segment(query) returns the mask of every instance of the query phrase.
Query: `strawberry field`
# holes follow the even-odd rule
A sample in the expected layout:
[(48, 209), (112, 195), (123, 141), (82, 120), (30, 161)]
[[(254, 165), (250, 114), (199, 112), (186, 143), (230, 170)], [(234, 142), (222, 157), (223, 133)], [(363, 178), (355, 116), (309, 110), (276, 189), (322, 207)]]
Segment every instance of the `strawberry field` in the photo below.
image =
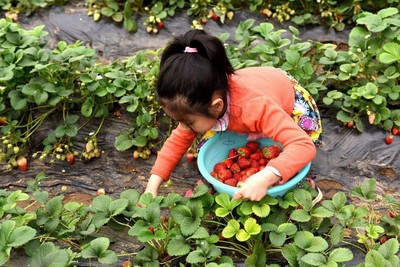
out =
[[(0, 3), (0, 139), (0, 266), (156, 266), (327, 266), (398, 266), (400, 223), (400, 156), (400, 138), (398, 134), (400, 123), (400, 17), (398, 1), (381, 1), (377, 4), (350, 0), (338, 5), (330, 1), (169, 1), (118, 1), (56, 2), (4, 1)], [(201, 28), (220, 37), (235, 68), (260, 65), (280, 66), (300, 81), (317, 100), (323, 116), (323, 146), (319, 149), (308, 176), (318, 187), (305, 182), (282, 198), (267, 197), (258, 203), (233, 201), (223, 194), (214, 194), (197, 169), (195, 161), (184, 159), (156, 198), (142, 194), (158, 149), (175, 125), (162, 111), (154, 99), (154, 88), (161, 49), (172, 37), (194, 27)], [(323, 191), (323, 200), (314, 205), (317, 187)]]

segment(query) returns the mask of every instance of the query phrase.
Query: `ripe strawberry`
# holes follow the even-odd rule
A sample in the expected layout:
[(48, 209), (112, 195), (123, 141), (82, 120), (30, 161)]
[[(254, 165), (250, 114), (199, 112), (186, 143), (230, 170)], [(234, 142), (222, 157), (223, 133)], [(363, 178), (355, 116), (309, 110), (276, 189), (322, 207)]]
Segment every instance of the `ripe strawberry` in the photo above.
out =
[(153, 235), (154, 233), (154, 228), (151, 226), (149, 226), (148, 229)]
[(219, 21), (219, 17), (216, 13), (212, 12), (211, 17), (214, 21)]
[(393, 135), (388, 135), (387, 137), (386, 135), (385, 141), (387, 145), (388, 145), (392, 144), (393, 140)]
[(121, 267), (131, 267), (132, 266), (130, 262), (131, 261), (124, 261), (123, 263), (122, 261)]
[(265, 167), (265, 165), (260, 165), (258, 168), (259, 171), (263, 170)]
[(223, 169), (218, 172), (218, 176), (219, 180), (224, 181), (232, 177), (232, 172), (230, 170), (226, 169)]
[(237, 149), (237, 153), (239, 154), (239, 157), (248, 158), (249, 158), (252, 153), (250, 149), (248, 147), (244, 146), (242, 147), (241, 147)]
[(235, 179), (239, 181), (240, 181), (241, 177), (242, 176), (238, 173), (233, 173), (232, 178), (230, 179)]
[(262, 153), (254, 153), (250, 155), (250, 157), (252, 160), (259, 161), (262, 157)]
[(394, 127), (393, 127), (391, 131), (393, 135), (398, 135), (400, 132), (398, 128)]
[(186, 161), (190, 163), (192, 163), (194, 161), (195, 157), (193, 153), (187, 153), (186, 156)]
[(395, 213), (394, 212), (390, 212), (389, 214), (390, 218), (394, 219), (393, 218), (395, 217)]
[(256, 141), (248, 141), (246, 144), (246, 145), (251, 151), (251, 152), (255, 153), (260, 146), (260, 143)]
[(228, 167), (226, 168), (231, 168), (232, 164), (234, 164), (234, 160), (230, 158), (228, 158), (223, 161), (226, 165)]
[(249, 167), (251, 168), (247, 169), (246, 174), (247, 177), (249, 177), (254, 174), (258, 172), (259, 170), (260, 169), (253, 167)]
[(252, 160), (250, 166), (250, 167), (257, 168), (260, 166), (259, 162), (255, 160)]
[(211, 176), (217, 179), (218, 177), (217, 172), (214, 171), (210, 173)]
[(237, 156), (238, 154), (236, 149), (235, 148), (231, 148), (233, 149), (230, 149), (228, 154), (228, 158), (233, 158)]
[(28, 167), (27, 163), (27, 159), (24, 157), (20, 157), (17, 161), (17, 166), (20, 171), (26, 171)]
[(271, 159), (275, 158), (281, 153), (281, 149), (278, 145), (274, 144), (275, 145), (267, 146), (262, 149), (264, 157), (267, 159)]
[(66, 155), (66, 159), (67, 161), (71, 166), (74, 162), (74, 154), (72, 153), (70, 153)]
[(345, 126), (349, 128), (354, 128), (354, 124), (353, 121), (348, 121), (350, 122), (345, 123)]
[(389, 238), (387, 237), (389, 236), (384, 235), (380, 237), (380, 243), (383, 244), (387, 242)]
[(236, 187), (236, 186), (238, 182), (238, 180), (234, 179), (230, 178), (232, 179), (228, 179), (224, 181), (224, 183), (231, 186)]
[(224, 162), (221, 162), (217, 163), (214, 167), (214, 171), (218, 173), (220, 170), (227, 169), (227, 167), (225, 163)]
[(193, 195), (193, 191), (190, 189), (185, 192), (185, 197), (191, 197)]
[(157, 27), (159, 28), (157, 29), (162, 29), (164, 27), (164, 23), (162, 22), (158, 22)]
[(239, 173), (241, 170), (240, 165), (239, 167), (238, 163), (233, 163), (231, 167), (230, 166), (230, 170), (234, 173)]
[(207, 18), (202, 18), (201, 21), (202, 24), (206, 24), (207, 22)]
[(247, 168), (251, 165), (251, 161), (249, 159), (242, 157), (243, 158), (239, 158), (237, 162), (240, 168), (241, 169), (243, 170)]
[(268, 163), (266, 159), (265, 158), (261, 158), (258, 162), (259, 162), (259, 164), (264, 166)]

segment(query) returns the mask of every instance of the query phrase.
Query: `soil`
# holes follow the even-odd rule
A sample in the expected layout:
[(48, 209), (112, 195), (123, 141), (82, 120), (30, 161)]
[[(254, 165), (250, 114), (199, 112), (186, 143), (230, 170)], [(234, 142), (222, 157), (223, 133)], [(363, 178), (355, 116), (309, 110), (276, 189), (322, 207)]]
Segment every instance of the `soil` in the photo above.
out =
[[(27, 182), (33, 181), (39, 172), (44, 172), (48, 178), (40, 184), (41, 188), (50, 192), (54, 195), (65, 194), (67, 202), (71, 200), (90, 204), (98, 189), (103, 188), (108, 196), (117, 197), (124, 189), (135, 188), (140, 192), (144, 191), (150, 170), (155, 160), (155, 153), (147, 160), (133, 160), (131, 151), (116, 151), (114, 141), (119, 132), (127, 128), (128, 123), (134, 119), (123, 113), (121, 117), (111, 117), (106, 121), (103, 132), (98, 137), (99, 145), (103, 151), (101, 157), (88, 161), (77, 159), (72, 166), (65, 161), (57, 161), (52, 164), (35, 159), (29, 158), (29, 168), (25, 173), (17, 170), (6, 171), (4, 166), (0, 166), (0, 188), (10, 190), (25, 189)], [(324, 145), (320, 148), (311, 168), (309, 175), (314, 176), (318, 187), (323, 191), (325, 198), (330, 198), (335, 192), (342, 191), (349, 195), (350, 189), (359, 185), (364, 179), (371, 178), (377, 179), (378, 194), (383, 195), (392, 194), (399, 200), (400, 185), (398, 181), (400, 170), (400, 137), (396, 136), (391, 145), (386, 145), (384, 141), (386, 134), (383, 130), (370, 126), (362, 133), (344, 127), (328, 114), (323, 114), (323, 137)], [(70, 43), (78, 40), (95, 49), (103, 61), (110, 61), (131, 55), (135, 52), (144, 49), (154, 49), (164, 46), (174, 36), (190, 29), (191, 20), (184, 12), (165, 22), (165, 28), (155, 35), (146, 33), (142, 26), (137, 33), (129, 34), (119, 25), (106, 21), (94, 22), (92, 17), (87, 17), (84, 5), (77, 3), (40, 11), (29, 17), (20, 16), (19, 21), (23, 27), (28, 29), (38, 25), (44, 25), (49, 34), (49, 42), (51, 46), (62, 39)], [(189, 163), (183, 160), (171, 177), (172, 185), (168, 187), (162, 186), (159, 193), (165, 195), (172, 191), (183, 195), (186, 191), (193, 188), (198, 180), (202, 178), (195, 163)], [(313, 26), (300, 29), (302, 40), (312, 39), (324, 42), (333, 42), (345, 47), (349, 29), (339, 32), (329, 31), (323, 27)], [(230, 32), (232, 37), (237, 24), (247, 18), (253, 18), (259, 22), (265, 21), (265, 17), (243, 11), (237, 11), (234, 20), (221, 25), (211, 21), (205, 26), (205, 30), (214, 34)], [(114, 234), (116, 239), (112, 246), (117, 253), (138, 251), (142, 246), (122, 231)], [(45, 128), (42, 133), (38, 133), (32, 141), (30, 153), (38, 148), (45, 134)], [(26, 261), (23, 257), (12, 257), (11, 266), (27, 266)], [(84, 151), (84, 141), (75, 143), (77, 151)], [(288, 24), (280, 24), (270, 21), (278, 28), (287, 29)], [(52, 120), (47, 127), (54, 128), (58, 120)], [(138, 17), (139, 25), (143, 25), (143, 18)], [(97, 124), (93, 123), (91, 127), (96, 128)], [(88, 129), (87, 134), (92, 130)]]

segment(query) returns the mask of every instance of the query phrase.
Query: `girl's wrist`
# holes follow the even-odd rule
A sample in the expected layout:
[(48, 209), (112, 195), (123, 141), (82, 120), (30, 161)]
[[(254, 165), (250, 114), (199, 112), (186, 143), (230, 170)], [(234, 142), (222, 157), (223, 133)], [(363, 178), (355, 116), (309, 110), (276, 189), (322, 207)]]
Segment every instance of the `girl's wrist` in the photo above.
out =
[(264, 169), (259, 172), (261, 172), (264, 179), (265, 184), (267, 188), (271, 187), (278, 183), (282, 178), (282, 177), (274, 173), (271, 169), (267, 168), (264, 168)]

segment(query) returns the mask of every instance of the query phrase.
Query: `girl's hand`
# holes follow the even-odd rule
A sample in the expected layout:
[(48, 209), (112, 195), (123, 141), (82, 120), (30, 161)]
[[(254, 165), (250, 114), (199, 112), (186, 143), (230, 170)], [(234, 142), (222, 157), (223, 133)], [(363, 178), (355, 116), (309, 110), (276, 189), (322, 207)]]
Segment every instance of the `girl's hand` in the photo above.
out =
[(275, 184), (280, 181), (281, 177), (276, 175), (271, 171), (267, 169), (264, 169), (259, 172), (251, 176), (245, 181), (243, 185), (233, 196), (234, 199), (242, 198), (244, 200), (258, 201), (262, 199), (266, 194), (269, 188)]
[(147, 186), (144, 193), (148, 193), (149, 192), (155, 197), (157, 196), (158, 192), (158, 190), (161, 185), (164, 181), (163, 178), (158, 175), (154, 174), (152, 174), (149, 179)]

